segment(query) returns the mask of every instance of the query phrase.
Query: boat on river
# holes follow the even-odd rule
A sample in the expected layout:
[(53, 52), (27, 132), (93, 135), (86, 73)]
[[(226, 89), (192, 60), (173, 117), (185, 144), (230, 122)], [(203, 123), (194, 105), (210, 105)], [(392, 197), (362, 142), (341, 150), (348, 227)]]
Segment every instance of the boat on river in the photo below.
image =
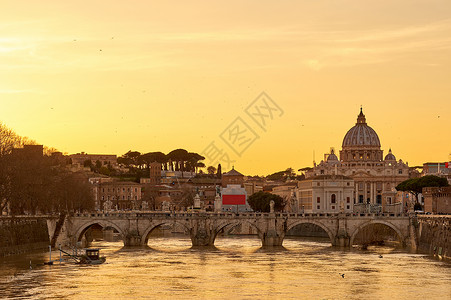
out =
[(104, 256), (100, 257), (100, 249), (98, 248), (90, 248), (88, 249), (84, 249), (86, 253), (80, 256), (79, 257), (79, 261), (76, 263), (81, 264), (93, 264), (93, 265), (97, 264), (101, 264), (105, 262), (106, 261), (106, 257)]

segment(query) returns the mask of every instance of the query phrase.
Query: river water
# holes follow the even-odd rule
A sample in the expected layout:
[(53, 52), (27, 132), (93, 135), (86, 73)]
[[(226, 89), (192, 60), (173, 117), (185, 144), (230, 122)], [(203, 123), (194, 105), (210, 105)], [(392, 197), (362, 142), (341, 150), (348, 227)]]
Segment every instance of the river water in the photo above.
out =
[[(342, 250), (331, 247), (327, 239), (315, 238), (285, 238), (283, 249), (262, 249), (256, 236), (220, 237), (215, 241), (215, 247), (204, 249), (192, 248), (190, 238), (184, 237), (154, 237), (149, 242), (149, 248), (122, 248), (122, 242), (95, 242), (93, 246), (102, 248), (102, 254), (108, 257), (103, 265), (79, 266), (68, 262), (51, 266), (42, 265), (48, 258), (48, 253), (37, 253), (0, 258), (0, 299), (185, 299), (189, 298), (208, 299), (451, 299), (451, 263), (434, 259), (426, 255), (409, 253), (403, 250), (387, 247), (370, 247), (366, 251), (355, 249)], [(339, 274), (344, 272), (344, 278)]]

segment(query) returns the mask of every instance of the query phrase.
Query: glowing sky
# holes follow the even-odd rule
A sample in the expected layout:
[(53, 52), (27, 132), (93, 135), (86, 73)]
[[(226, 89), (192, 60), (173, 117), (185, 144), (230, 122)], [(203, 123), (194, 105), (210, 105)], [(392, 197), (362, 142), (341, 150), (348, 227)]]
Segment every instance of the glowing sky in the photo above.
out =
[[(361, 104), (370, 126), (378, 133), (385, 154), (390, 146), (396, 156), (414, 166), (429, 161), (446, 161), (451, 151), (451, 4), (450, 0), (398, 1), (193, 1), (49, 1), (0, 1), (0, 121), (20, 134), (70, 154), (79, 152), (116, 154), (121, 155), (131, 149), (142, 152), (161, 151), (166, 153), (178, 147), (200, 153), (213, 141), (234, 160), (236, 169), (246, 174), (267, 174), (290, 167), (299, 168), (312, 165), (314, 150), (317, 162), (330, 147), (340, 150), (343, 136), (355, 123)], [(233, 153), (219, 136), (239, 116), (260, 137), (239, 156)], [(265, 133), (243, 111), (264, 90), (284, 112), (270, 121)]]

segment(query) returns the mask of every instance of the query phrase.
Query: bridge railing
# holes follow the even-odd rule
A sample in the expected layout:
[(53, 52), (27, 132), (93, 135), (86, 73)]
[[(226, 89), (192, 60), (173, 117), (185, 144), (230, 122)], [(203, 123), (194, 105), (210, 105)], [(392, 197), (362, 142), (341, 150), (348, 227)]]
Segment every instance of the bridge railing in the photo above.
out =
[(70, 215), (74, 217), (115, 218), (121, 217), (134, 218), (181, 218), (200, 217), (221, 218), (267, 218), (273, 216), (280, 218), (306, 218), (329, 217), (331, 218), (340, 217), (352, 218), (373, 217), (379, 218), (408, 217), (408, 214), (400, 213), (296, 213), (278, 212), (274, 213), (250, 212), (237, 213), (229, 212), (186, 212), (142, 211), (112, 211), (110, 212), (75, 213)]
[(0, 215), (0, 219), (4, 220), (13, 219), (39, 219), (37, 218), (43, 219), (47, 219), (55, 217), (59, 215), (44, 215), (38, 214), (40, 215)]

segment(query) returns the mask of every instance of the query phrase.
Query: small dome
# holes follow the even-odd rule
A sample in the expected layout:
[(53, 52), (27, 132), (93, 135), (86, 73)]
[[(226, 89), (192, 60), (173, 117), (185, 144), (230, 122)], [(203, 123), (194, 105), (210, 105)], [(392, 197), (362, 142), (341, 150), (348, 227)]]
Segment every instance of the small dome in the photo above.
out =
[(367, 125), (365, 115), (363, 114), (362, 107), (358, 116), (356, 125), (349, 130), (346, 134), (343, 140), (342, 147), (360, 147), (364, 146), (380, 147), (380, 142), (379, 138), (377, 134), (371, 127)]
[(334, 154), (334, 150), (332, 148), (331, 152), (328, 157), (327, 160), (328, 163), (333, 162), (338, 162), (338, 157)]
[(389, 149), (389, 153), (386, 155), (384, 160), (387, 161), (396, 161), (396, 157), (392, 154), (391, 149)]

